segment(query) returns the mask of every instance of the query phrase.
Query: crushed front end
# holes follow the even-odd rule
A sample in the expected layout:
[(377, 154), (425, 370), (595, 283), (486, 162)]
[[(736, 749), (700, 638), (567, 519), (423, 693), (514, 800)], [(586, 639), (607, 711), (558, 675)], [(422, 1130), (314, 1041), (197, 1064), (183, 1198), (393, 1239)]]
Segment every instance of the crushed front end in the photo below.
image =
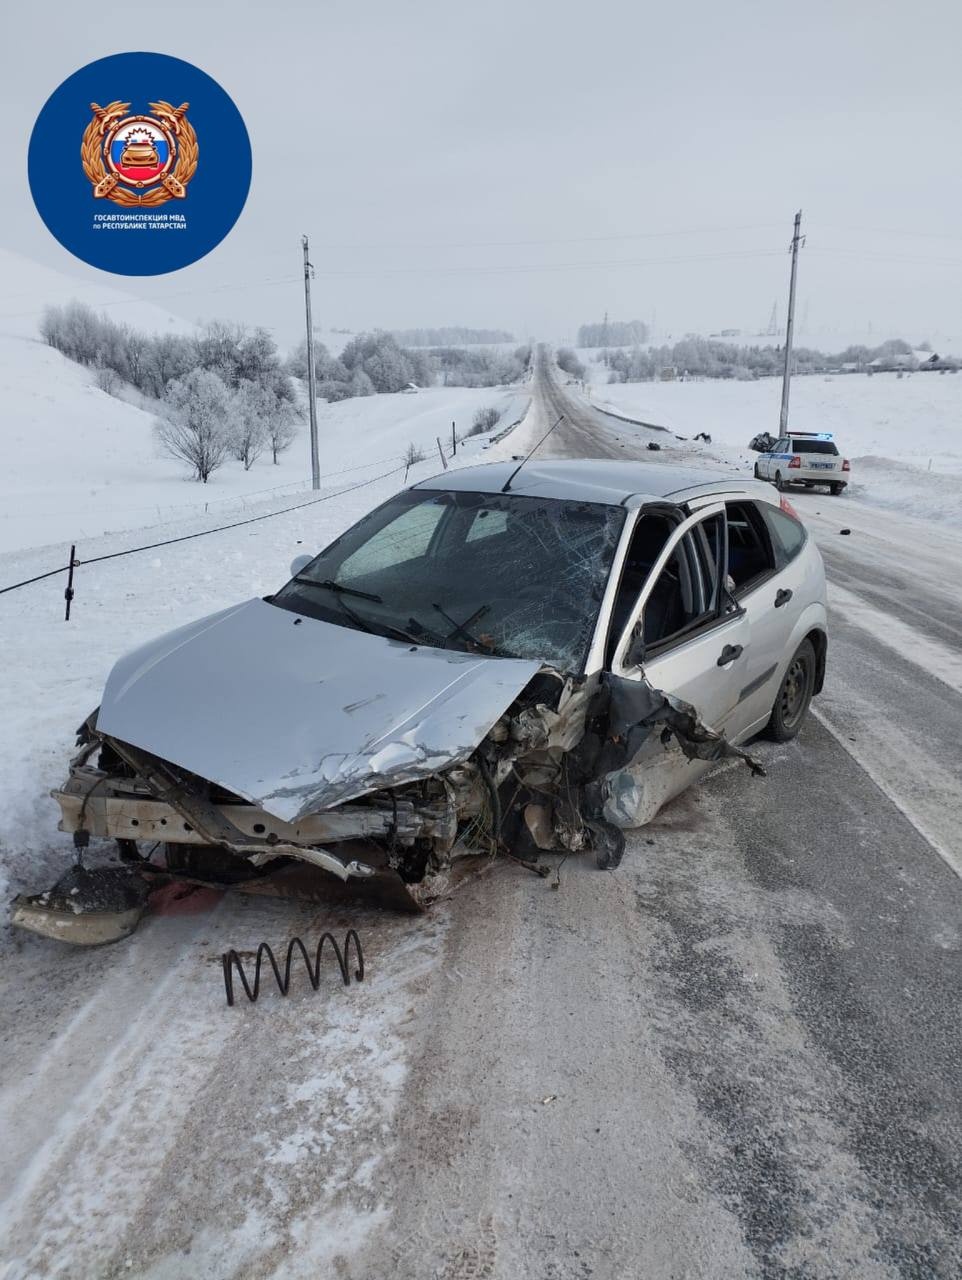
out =
[(78, 749), (64, 785), (52, 793), (61, 808), (60, 830), (71, 833), (81, 858), (92, 840), (115, 841), (125, 868), (73, 869), (52, 891), (15, 900), (13, 923), (46, 936), (91, 945), (125, 937), (137, 924), (153, 890), (174, 881), (245, 892), (328, 902), (351, 902), (419, 912), (500, 853), (541, 872), (540, 852), (593, 852), (599, 867), (617, 867), (624, 847), (624, 829), (648, 821), (666, 797), (679, 762), (745, 755), (701, 723), (693, 709), (636, 680), (564, 675), (545, 666), (526, 685), (471, 752), (436, 771), (377, 785), (347, 801), (287, 819), (202, 777), (100, 730), (96, 712), (78, 730)]

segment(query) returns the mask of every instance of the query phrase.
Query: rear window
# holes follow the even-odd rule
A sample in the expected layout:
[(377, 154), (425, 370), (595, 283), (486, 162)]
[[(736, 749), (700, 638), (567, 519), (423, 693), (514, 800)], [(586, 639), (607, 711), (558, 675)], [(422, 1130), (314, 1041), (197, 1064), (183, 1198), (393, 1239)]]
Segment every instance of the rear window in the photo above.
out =
[(807, 533), (802, 523), (779, 508), (766, 503), (759, 504), (771, 534), (778, 567), (781, 568), (797, 556), (806, 541)]
[(837, 456), (839, 451), (833, 441), (794, 438), (791, 442), (792, 451), (799, 453), (808, 453), (827, 454)]

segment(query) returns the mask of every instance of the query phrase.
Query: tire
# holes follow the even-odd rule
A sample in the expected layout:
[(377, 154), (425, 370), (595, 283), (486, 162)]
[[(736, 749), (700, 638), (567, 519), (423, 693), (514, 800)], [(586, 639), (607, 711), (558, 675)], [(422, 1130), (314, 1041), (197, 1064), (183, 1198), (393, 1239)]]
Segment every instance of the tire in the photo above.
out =
[(809, 708), (815, 684), (817, 659), (811, 640), (805, 639), (799, 646), (789, 664), (778, 690), (769, 721), (764, 732), (766, 737), (777, 742), (789, 742), (797, 736)]
[(755, 480), (761, 480), (762, 478), (760, 474), (759, 467), (757, 461), (754, 465), (754, 472), (753, 472)]
[(845, 484), (840, 482), (830, 482), (830, 493), (834, 496), (840, 495), (844, 492)]
[(774, 482), (776, 489), (780, 492), (784, 491), (785, 487), (786, 487), (783, 481), (781, 471), (776, 471)]

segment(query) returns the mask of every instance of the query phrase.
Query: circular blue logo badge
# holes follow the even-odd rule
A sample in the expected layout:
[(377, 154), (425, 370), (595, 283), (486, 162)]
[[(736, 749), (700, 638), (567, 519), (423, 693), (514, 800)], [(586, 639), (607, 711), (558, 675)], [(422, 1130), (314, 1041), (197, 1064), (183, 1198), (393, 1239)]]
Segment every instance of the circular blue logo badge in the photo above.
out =
[(58, 87), (42, 108), (31, 135), (28, 158), (29, 182), (35, 205), (48, 230), (70, 253), (96, 268), (124, 275), (157, 275), (177, 270), (204, 257), (228, 234), (242, 211), (249, 190), (252, 166), (250, 142), (242, 117), (230, 97), (210, 76), (186, 61), (156, 53), (132, 52), (105, 57), (78, 70)]

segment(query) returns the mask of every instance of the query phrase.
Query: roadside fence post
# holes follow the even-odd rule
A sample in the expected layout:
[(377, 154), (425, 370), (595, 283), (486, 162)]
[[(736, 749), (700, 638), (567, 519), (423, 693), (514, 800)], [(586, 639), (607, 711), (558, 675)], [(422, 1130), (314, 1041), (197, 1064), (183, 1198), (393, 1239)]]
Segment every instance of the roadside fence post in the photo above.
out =
[(71, 611), (71, 604), (75, 594), (73, 585), (74, 577), (74, 570), (75, 566), (78, 562), (75, 556), (76, 546), (72, 543), (70, 551), (70, 559), (68, 569), (68, 576), (67, 585), (64, 592), (65, 604), (65, 622), (69, 622)]

